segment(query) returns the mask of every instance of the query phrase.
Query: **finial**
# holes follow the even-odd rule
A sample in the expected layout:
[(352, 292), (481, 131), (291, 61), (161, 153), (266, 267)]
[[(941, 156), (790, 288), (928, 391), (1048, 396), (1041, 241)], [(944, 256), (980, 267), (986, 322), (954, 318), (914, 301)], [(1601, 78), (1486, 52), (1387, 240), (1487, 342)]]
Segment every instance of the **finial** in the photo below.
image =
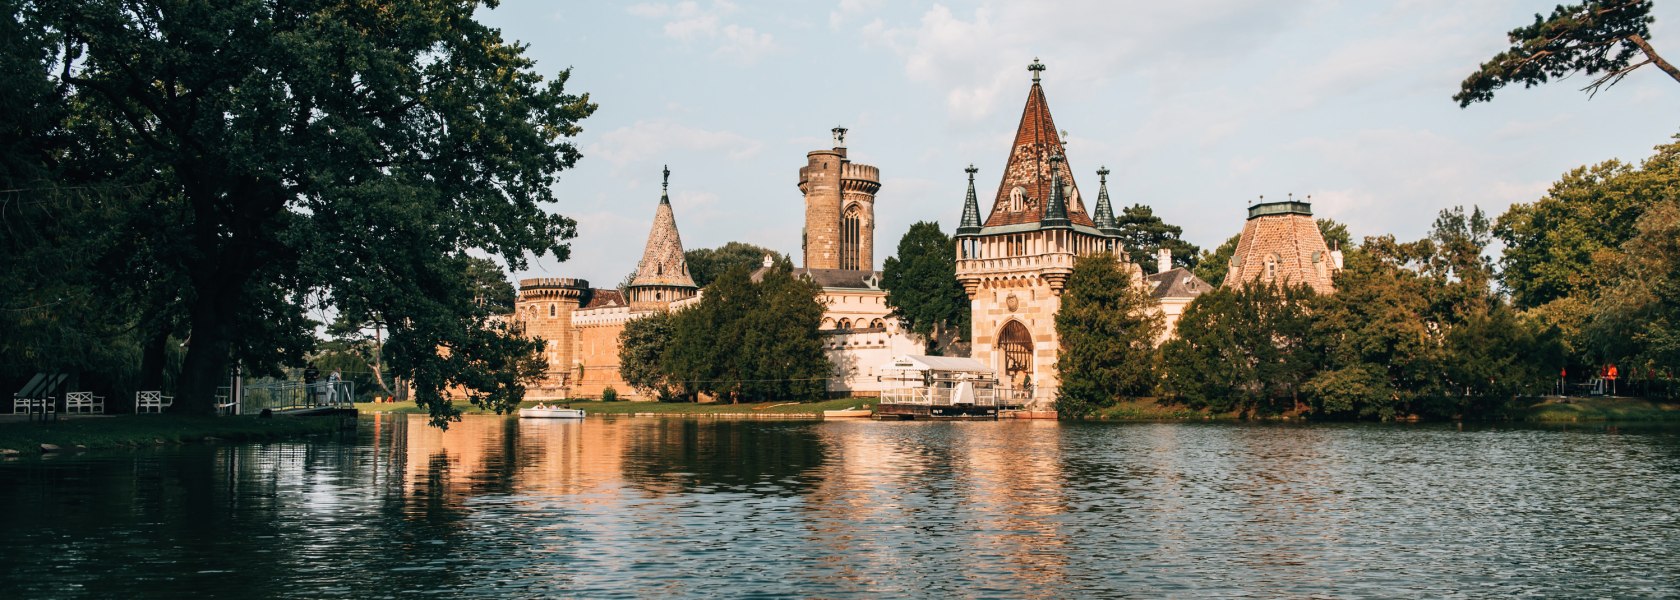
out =
[(1049, 157), (1049, 161), (1054, 164), (1055, 163), (1059, 163), (1064, 161), (1064, 157), (1060, 153), (1056, 153)]
[(1039, 83), (1041, 74), (1046, 68), (1039, 60), (1036, 56), (1033, 62), (1027, 69), (1032, 73), (1032, 79), (1035, 84)]
[(1293, 202), (1293, 193), (1289, 191), (1288, 196), (1288, 201)]
[(663, 174), (662, 191), (668, 191), (670, 171), (667, 164), (663, 169)]
[(978, 169), (971, 163), (968, 167), (963, 170), (967, 173), (971, 182), (974, 178), (974, 175), (977, 173)]
[(848, 129), (842, 126), (836, 126), (831, 130), (834, 140), (834, 144), (836, 148), (841, 148), (845, 147), (845, 136), (848, 130)]
[(1106, 176), (1112, 172), (1104, 166), (1103, 166), (1098, 169), (1097, 173), (1100, 178), (1102, 183), (1106, 183)]

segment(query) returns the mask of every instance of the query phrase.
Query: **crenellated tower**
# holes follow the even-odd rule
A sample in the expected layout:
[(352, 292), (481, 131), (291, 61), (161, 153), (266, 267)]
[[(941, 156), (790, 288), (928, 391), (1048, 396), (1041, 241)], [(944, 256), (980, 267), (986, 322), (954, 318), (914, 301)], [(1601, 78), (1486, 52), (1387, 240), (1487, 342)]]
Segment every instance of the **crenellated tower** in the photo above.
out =
[(1059, 342), (1054, 323), (1061, 293), (1077, 257), (1109, 251), (1140, 284), (1142, 270), (1125, 261), (1106, 190), (1106, 168), (1099, 171), (1105, 185), (1097, 209), (1098, 223), (1085, 209), (1066, 156), (1064, 144), (1053, 121), (1040, 80), (1044, 65), (1036, 60), (1031, 64), (1032, 84), (991, 210), (982, 225), (971, 165), (967, 170), (969, 182), (962, 218), (956, 231), (957, 253), (956, 273), (971, 301), (973, 356), (995, 369), (1007, 386), (1042, 403), (1054, 398), (1059, 381), (1056, 368)]
[(833, 149), (808, 152), (808, 164), (800, 169), (798, 186), (807, 204), (803, 244), (804, 268), (812, 269), (873, 270), (874, 206), (875, 196), (881, 185), (877, 167), (849, 161), (845, 144), (846, 128), (837, 127), (832, 130), (834, 145)]
[(579, 278), (525, 278), (519, 281), (519, 291), (513, 318), (516, 325), (528, 336), (541, 339), (544, 344), (541, 355), (548, 366), (547, 376), (532, 387), (537, 389), (537, 395), (558, 396), (571, 380), (571, 367), (575, 354), (572, 331), (572, 315), (592, 292), (587, 281)]
[(695, 297), (697, 289), (687, 267), (683, 248), (668, 194), (670, 172), (667, 166), (663, 171), (662, 192), (653, 223), (637, 273), (627, 289), (630, 310), (634, 312), (653, 311), (668, 311), (672, 302)]

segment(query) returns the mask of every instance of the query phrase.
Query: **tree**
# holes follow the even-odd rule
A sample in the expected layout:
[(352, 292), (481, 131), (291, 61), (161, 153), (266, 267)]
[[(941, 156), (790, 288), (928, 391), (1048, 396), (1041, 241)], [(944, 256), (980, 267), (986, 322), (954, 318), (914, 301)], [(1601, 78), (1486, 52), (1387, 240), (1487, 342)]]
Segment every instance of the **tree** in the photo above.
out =
[(391, 325), (390, 365), (414, 378), (416, 398), (442, 424), (457, 414), (443, 390), (465, 388), (470, 401), (506, 411), (517, 402), (529, 341), (519, 338), (476, 305), (470, 251), (498, 257), (511, 269), (523, 268), (529, 255), (552, 252), (563, 261), (576, 226), (570, 219), (543, 211), (556, 175), (581, 157), (570, 140), (595, 107), (587, 97), (565, 93), (566, 70), (546, 83), (519, 47), (472, 18), (478, 3), (385, 5), (330, 0), (302, 3), (232, 2), (215, 5), (83, 0), (9, 6), (9, 19), (33, 24), (51, 44), (32, 64), (65, 94), (62, 126), (83, 129), (62, 139), (61, 156), (99, 169), (114, 184), (144, 181), (152, 188), (124, 217), (154, 231), (144, 267), (177, 287), (152, 308), (153, 339), (167, 339), (169, 313), (180, 313), (179, 330), (188, 341), (175, 408), (208, 414), (230, 359), (261, 373), (298, 360), (313, 341), (304, 308), (321, 302), (357, 319), (369, 317)]
[(620, 376), (626, 383), (647, 395), (663, 398), (670, 396), (670, 387), (661, 359), (665, 349), (671, 345), (674, 319), (671, 313), (661, 312), (627, 322), (619, 337)]
[(1203, 250), (1198, 258), (1197, 264), (1192, 270), (1197, 277), (1215, 287), (1221, 286), (1229, 270), (1230, 262), (1240, 241), (1240, 234), (1230, 237), (1213, 251)]
[[(1549, 18), (1536, 13), (1534, 23), (1511, 30), (1509, 36), (1512, 46), (1486, 62), (1462, 83), (1460, 91), (1452, 97), (1464, 108), (1475, 102), (1491, 101), (1495, 91), (1508, 84), (1520, 83), (1529, 88), (1579, 72), (1596, 78), (1582, 90), (1592, 95), (1619, 82), (1634, 70), (1650, 64), (1680, 82), (1680, 69), (1663, 59), (1648, 42), (1652, 2), (1648, 0), (1588, 0), (1580, 4), (1557, 6)], [(1644, 59), (1633, 62), (1641, 54)]]
[(1637, 222), (1635, 235), (1615, 251), (1600, 252), (1595, 259), (1595, 269), (1599, 274), (1604, 289), (1592, 302), (1583, 330), (1584, 347), (1599, 362), (1644, 367), (1646, 371), (1680, 365), (1680, 199), (1658, 203), (1646, 211)]
[(825, 355), (817, 329), (824, 309), (817, 299), (821, 289), (808, 279), (796, 277), (786, 267), (767, 271), (758, 282), (753, 281), (744, 267), (728, 270), (708, 287), (698, 304), (673, 314), (670, 342), (658, 361), (666, 383), (690, 398), (703, 393), (728, 401), (807, 400), (823, 396), (832, 366)]
[(1197, 246), (1181, 239), (1182, 227), (1167, 224), (1147, 206), (1136, 204), (1124, 209), (1116, 219), (1117, 225), (1121, 231), (1120, 239), (1132, 263), (1144, 266), (1146, 272), (1154, 272), (1156, 268), (1156, 254), (1164, 247), (1172, 253), (1172, 262), (1175, 267), (1192, 268), (1196, 266), (1200, 250)]
[(731, 241), (717, 248), (699, 248), (686, 251), (684, 257), (695, 284), (700, 287), (707, 286), (724, 273), (734, 268), (745, 268), (750, 272), (762, 266), (765, 256), (772, 256), (775, 265), (791, 268), (792, 264), (791, 260), (787, 255), (752, 244)]
[(1319, 230), (1326, 243), (1333, 249), (1350, 249), (1355, 246), (1351, 234), (1346, 225), (1328, 218), (1318, 218), (1316, 222)]
[(965, 337), (970, 328), (970, 302), (955, 274), (955, 241), (943, 233), (936, 222), (919, 222), (912, 225), (899, 242), (896, 255), (885, 259), (881, 285), (887, 292), (886, 301), (902, 328), (923, 338), (929, 354), (941, 354), (954, 343)]
[(1223, 412), (1232, 410), (1256, 414), (1275, 414), (1300, 408), (1301, 389), (1318, 367), (1320, 358), (1311, 342), (1312, 320), (1308, 305), (1314, 293), (1306, 286), (1283, 287), (1271, 284), (1256, 284), (1234, 289), (1227, 287), (1212, 290), (1194, 299), (1177, 324), (1177, 335), (1163, 345), (1162, 352), (1167, 392), (1192, 406)]
[(1155, 342), (1164, 329), (1164, 320), (1152, 309), (1153, 300), (1143, 286), (1137, 285), (1130, 274), (1122, 271), (1115, 255), (1101, 253), (1078, 258), (1062, 294), (1061, 305), (1054, 318), (1061, 349), (1057, 359), (1060, 382), (1056, 403), (1058, 414), (1077, 419), (1097, 408), (1113, 405), (1121, 396), (1151, 394), (1157, 382)]

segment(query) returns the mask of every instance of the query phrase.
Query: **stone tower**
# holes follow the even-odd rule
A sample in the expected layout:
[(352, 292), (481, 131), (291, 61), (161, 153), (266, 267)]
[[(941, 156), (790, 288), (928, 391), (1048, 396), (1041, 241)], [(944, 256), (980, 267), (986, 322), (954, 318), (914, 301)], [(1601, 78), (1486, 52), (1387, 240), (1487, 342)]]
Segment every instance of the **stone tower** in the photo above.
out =
[(520, 280), (514, 319), (527, 335), (545, 341), (541, 354), (548, 366), (548, 376), (533, 385), (534, 397), (559, 397), (570, 381), (575, 353), (572, 331), (572, 316), (590, 291), (588, 281), (571, 278), (532, 278)]
[(629, 306), (632, 312), (655, 311), (667, 311), (672, 302), (696, 296), (697, 289), (687, 267), (684, 252), (668, 195), (669, 169), (665, 168), (663, 172), (662, 192), (653, 223), (637, 273), (627, 290)]
[(1309, 202), (1292, 200), (1251, 205), (1225, 280), (1225, 285), (1239, 287), (1254, 281), (1291, 285), (1307, 284), (1317, 293), (1333, 293), (1332, 275), (1341, 268), (1340, 250), (1329, 249), (1313, 217)]
[(877, 167), (848, 161), (844, 138), (847, 129), (838, 126), (832, 130), (835, 146), (829, 150), (818, 150), (807, 153), (808, 164), (800, 169), (798, 186), (805, 198), (806, 218), (803, 243), (804, 267), (810, 269), (873, 270), (874, 198), (881, 184)]
[[(1099, 230), (1099, 223), (1114, 226), (1111, 204), (1101, 203), (1096, 221), (1086, 212), (1039, 80), (1044, 66), (1036, 60), (1029, 68), (1033, 80), (992, 208), (982, 225), (974, 181), (975, 168), (968, 168), (969, 182), (962, 219), (957, 230), (957, 275), (972, 303), (972, 356), (996, 370), (1005, 386), (1016, 389), (1015, 396), (1028, 396), (1041, 402), (1054, 398), (1059, 381), (1055, 365), (1059, 347), (1053, 319), (1059, 308), (1061, 291), (1077, 257), (1109, 251), (1124, 261), (1116, 231)], [(1135, 265), (1120, 265), (1137, 279), (1142, 273)]]

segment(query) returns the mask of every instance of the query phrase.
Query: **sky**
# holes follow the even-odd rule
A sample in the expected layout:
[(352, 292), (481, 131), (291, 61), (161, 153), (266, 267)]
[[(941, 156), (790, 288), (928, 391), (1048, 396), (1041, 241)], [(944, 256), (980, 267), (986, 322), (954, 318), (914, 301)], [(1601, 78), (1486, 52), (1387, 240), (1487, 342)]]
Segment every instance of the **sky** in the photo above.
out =
[[(583, 159), (557, 179), (554, 210), (579, 222), (569, 261), (538, 257), (514, 277), (582, 277), (597, 287), (613, 287), (637, 266), (658, 202), (661, 166), (670, 165), (672, 202), (684, 246), (691, 249), (744, 241), (787, 253), (799, 262), (803, 207), (796, 176), (807, 152), (831, 147), (830, 128), (845, 125), (851, 159), (880, 168), (883, 184), (876, 201), (876, 269), (914, 221), (936, 221), (949, 233), (961, 216), (968, 164), (974, 163), (983, 212), (989, 210), (1031, 82), (1027, 64), (1042, 60), (1044, 89), (1058, 128), (1067, 131), (1067, 158), (1081, 187), (1094, 197), (1099, 166), (1110, 168), (1109, 191), (1117, 206), (1147, 205), (1191, 242), (1209, 249), (1241, 231), (1249, 202), (1311, 196), (1315, 214), (1346, 223), (1356, 238), (1389, 233), (1406, 240), (1424, 237), (1441, 208), (1476, 205), (1497, 216), (1513, 203), (1534, 201), (1567, 170), (1616, 158), (1637, 163), (1680, 131), (1680, 84), (1649, 66), (1592, 99), (1578, 89), (1591, 81), (1583, 75), (1530, 89), (1505, 88), (1490, 102), (1461, 109), (1451, 99), (1463, 79), (1507, 45), (1506, 32), (1551, 9), (1557, 0), (1398, 0), (1391, 2), (1180, 0), (1175, 1), (1039, 0), (1029, 2), (803, 1), (603, 2), (508, 0), (479, 18), (525, 45), (540, 74), (572, 69), (567, 91), (587, 93), (600, 109), (580, 124)], [(1657, 2), (1650, 42), (1672, 62), (1680, 53), (1680, 2)]]

